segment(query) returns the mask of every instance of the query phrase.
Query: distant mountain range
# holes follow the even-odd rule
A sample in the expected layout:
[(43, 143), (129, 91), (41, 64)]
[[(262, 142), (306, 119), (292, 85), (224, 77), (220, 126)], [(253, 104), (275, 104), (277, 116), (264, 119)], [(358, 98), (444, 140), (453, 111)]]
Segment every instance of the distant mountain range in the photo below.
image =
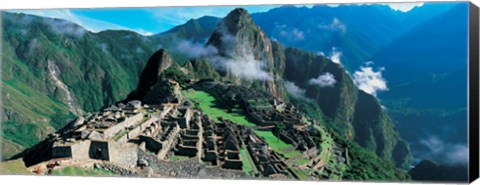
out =
[[(413, 28), (374, 56), (372, 60), (376, 65), (385, 67), (384, 77), (389, 81), (389, 90), (378, 95), (397, 124), (399, 131), (411, 144), (418, 157), (423, 159), (428, 158), (440, 162), (446, 159), (452, 163), (462, 162), (465, 166), (467, 158), (466, 154), (458, 158), (446, 157), (458, 151), (451, 148), (466, 148), (467, 136), (467, 69), (468, 34), (467, 36), (468, 19), (467, 10), (468, 4), (460, 4), (446, 12), (427, 21)], [(450, 145), (440, 152), (432, 151), (427, 141), (437, 139), (441, 141), (443, 145)]]
[[(312, 8), (286, 6), (250, 15), (253, 23), (241, 21), (237, 25), (223, 26), (227, 28), (243, 26), (236, 39), (244, 39), (232, 48), (222, 43), (228, 40), (217, 27), (223, 19), (209, 16), (191, 20), (168, 31), (151, 36), (143, 36), (130, 31), (104, 31), (97, 33), (89, 32), (79, 26), (64, 20), (2, 12), (4, 30), (2, 44), (2, 82), (5, 120), (2, 130), (4, 139), (2, 143), (3, 158), (6, 159), (32, 146), (54, 130), (62, 127), (77, 114), (93, 111), (121, 100), (134, 90), (149, 57), (160, 48), (166, 49), (173, 59), (171, 70), (189, 69), (198, 78), (221, 79), (236, 82), (266, 91), (277, 97), (295, 102), (306, 111), (315, 112), (337, 132), (355, 141), (386, 159), (391, 159), (398, 164), (408, 164), (409, 146), (398, 135), (392, 123), (396, 123), (401, 135), (412, 145), (413, 153), (423, 158), (432, 158), (439, 160), (442, 156), (429, 155), (428, 150), (421, 142), (424, 137), (439, 133), (438, 137), (461, 144), (466, 142), (463, 138), (467, 128), (461, 127), (454, 133), (442, 131), (453, 126), (466, 126), (463, 90), (466, 90), (466, 54), (466, 32), (466, 3), (428, 3), (405, 13), (392, 10), (385, 5), (342, 5), (335, 7), (319, 5)], [(267, 72), (251, 78), (264, 78), (260, 83), (253, 80), (242, 80), (234, 76), (252, 74), (235, 74), (226, 65), (224, 70), (220, 70), (209, 61), (198, 56), (208, 57), (214, 52), (228, 58), (231, 50), (238, 54), (246, 54), (238, 49), (244, 41), (253, 48), (252, 59), (265, 61), (261, 66), (252, 65), (254, 69), (262, 69)], [(374, 62), (374, 66), (385, 67), (384, 75), (390, 90), (378, 94), (381, 103), (374, 97), (358, 89), (351, 78), (353, 73), (370, 60)], [(326, 86), (312, 85), (321, 80), (329, 82)], [(355, 111), (364, 106), (370, 107), (369, 111)], [(337, 59), (341, 65), (325, 62)], [(185, 53), (186, 47), (199, 52)], [(216, 51), (207, 46), (215, 46)]]

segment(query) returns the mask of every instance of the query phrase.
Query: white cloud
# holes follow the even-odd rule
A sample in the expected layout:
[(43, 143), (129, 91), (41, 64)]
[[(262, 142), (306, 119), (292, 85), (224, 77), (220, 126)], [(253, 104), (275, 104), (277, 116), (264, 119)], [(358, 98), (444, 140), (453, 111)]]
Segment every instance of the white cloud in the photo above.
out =
[(230, 72), (231, 70), (234, 75), (245, 79), (252, 80), (272, 80), (273, 78), (270, 74), (263, 70), (264, 66), (264, 62), (259, 61), (254, 59), (253, 55), (247, 55), (247, 56), (231, 59), (225, 61), (225, 65)]
[[(202, 46), (187, 43), (183, 45), (190, 48), (190, 50), (197, 50), (192, 53), (193, 57), (204, 57), (208, 59), (217, 69), (222, 70), (226, 70), (235, 76), (238, 77), (249, 80), (272, 80), (273, 78), (271, 74), (265, 70), (266, 61), (254, 58), (253, 50), (249, 44), (245, 42), (237, 42), (235, 35), (232, 35), (229, 31), (225, 29), (223, 29), (217, 31), (221, 31), (221, 45), (225, 47), (222, 51), (225, 52), (220, 56), (216, 47), (212, 45)], [(220, 28), (226, 28), (225, 26)], [(190, 52), (189, 50), (186, 52)]]
[(335, 63), (340, 64), (341, 64), (341, 57), (343, 53), (336, 48), (334, 47), (333, 46), (331, 54), (328, 57), (329, 59)]
[(298, 40), (302, 40), (306, 37), (304, 37), (304, 33), (301, 31), (295, 28), (293, 31), (293, 33), (294, 37)]
[(286, 89), (289, 94), (296, 98), (304, 98), (306, 90), (303, 89), (299, 87), (293, 82), (288, 81), (284, 81), (284, 85)]
[(420, 140), (420, 144), (424, 145), (428, 149), (427, 153), (424, 153), (421, 155), (433, 157), (437, 159), (441, 159), (441, 161), (450, 164), (468, 164), (468, 156), (469, 150), (467, 146), (463, 144), (454, 143), (448, 142), (442, 140), (438, 137), (434, 136), (428, 136), (430, 137)]
[(309, 84), (312, 85), (317, 85), (321, 87), (333, 87), (337, 81), (335, 79), (334, 75), (328, 72), (318, 76), (317, 78), (313, 78), (309, 80)]
[(410, 11), (411, 10), (416, 7), (420, 7), (424, 5), (425, 4), (423, 2), (419, 3), (400, 2), (402, 3), (388, 3), (384, 4), (387, 5), (392, 9), (397, 11), (406, 12)]
[(141, 29), (132, 29), (121, 26), (108, 22), (94, 19), (74, 14), (68, 9), (54, 9), (50, 10), (12, 10), (8, 12), (22, 13), (39, 16), (43, 17), (63, 19), (79, 25), (89, 31), (94, 32), (98, 32), (106, 30), (128, 30), (136, 32), (143, 35), (152, 35), (152, 33)]
[(210, 45), (206, 46), (204, 44), (190, 41), (186, 40), (182, 40), (177, 43), (175, 48), (172, 49), (176, 51), (176, 52), (184, 54), (190, 58), (195, 58), (206, 57), (218, 54), (218, 49), (213, 46)]
[(84, 35), (87, 31), (88, 30), (86, 30), (80, 26), (79, 26), (68, 21), (56, 19), (45, 19), (44, 22), (45, 23), (50, 26), (52, 31), (58, 34), (71, 36), (76, 37), (80, 37)]
[(388, 90), (387, 83), (386, 85), (386, 81), (382, 76), (382, 71), (384, 71), (384, 68), (380, 68), (378, 71), (374, 71), (372, 67), (370, 66), (362, 66), (359, 71), (355, 71), (353, 75), (353, 79), (356, 86), (360, 89), (372, 95), (376, 96), (378, 91), (384, 91)]
[(101, 43), (100, 46), (101, 50), (106, 53), (110, 53), (108, 51), (109, 48), (107, 43)]
[[(411, 10), (416, 7), (420, 7), (424, 5), (423, 1), (419, 3), (415, 2), (394, 2), (392, 3), (381, 3), (379, 4), (387, 5), (392, 9), (397, 11), (406, 12), (410, 11)], [(350, 4), (327, 4), (325, 5), (333, 8), (338, 7), (342, 5), (359, 6), (366, 5), (370, 5), (375, 4), (377, 3), (357, 3), (353, 4), (349, 3)]]
[(329, 24), (322, 24), (318, 25), (318, 28), (325, 30), (336, 31), (340, 31), (341, 33), (345, 33), (346, 31), (346, 25), (342, 23), (337, 17), (333, 18), (331, 23)]
[[(304, 32), (295, 28), (291, 30), (288, 29), (284, 27), (279, 27), (277, 28), (284, 29), (280, 31), (280, 35), (290, 40), (304, 40), (305, 38)], [(283, 24), (282, 26), (284, 26)]]

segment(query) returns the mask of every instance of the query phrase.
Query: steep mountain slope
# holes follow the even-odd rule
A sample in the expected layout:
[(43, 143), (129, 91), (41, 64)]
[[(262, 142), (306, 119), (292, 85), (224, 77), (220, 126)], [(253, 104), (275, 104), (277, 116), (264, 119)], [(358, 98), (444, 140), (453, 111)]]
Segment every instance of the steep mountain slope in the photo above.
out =
[(412, 179), (417, 181), (436, 182), (454, 181), (455, 182), (465, 182), (468, 177), (468, 173), (464, 172), (468, 170), (466, 166), (451, 166), (439, 164), (428, 160), (423, 160), (411, 170), (409, 171), (409, 175), (411, 175)]
[(440, 152), (433, 152), (427, 141), (439, 137), (444, 146), (462, 145), (466, 146), (467, 116), (466, 110), (467, 100), (467, 35), (467, 7), (468, 3), (461, 3), (454, 8), (414, 28), (375, 56), (372, 60), (378, 65), (386, 67), (384, 75), (388, 81), (390, 90), (379, 95), (382, 102), (388, 109), (393, 118), (397, 121), (400, 133), (411, 143), (417, 157), (452, 163), (467, 159), (451, 159), (447, 157), (456, 150), (445, 149)]
[(299, 89), (304, 92), (301, 96), (295, 95), (297, 99), (306, 99), (305, 101), (314, 101), (319, 107), (324, 118), (325, 123), (339, 134), (355, 141), (364, 147), (369, 149), (385, 159), (394, 161), (399, 166), (407, 167), (411, 160), (411, 158), (408, 144), (399, 136), (391, 120), (378, 102), (375, 97), (360, 90), (355, 86), (352, 80), (343, 67), (334, 63), (322, 56), (318, 56), (295, 49), (286, 48), (285, 51), (285, 59), (286, 65), (284, 79), (295, 85)]

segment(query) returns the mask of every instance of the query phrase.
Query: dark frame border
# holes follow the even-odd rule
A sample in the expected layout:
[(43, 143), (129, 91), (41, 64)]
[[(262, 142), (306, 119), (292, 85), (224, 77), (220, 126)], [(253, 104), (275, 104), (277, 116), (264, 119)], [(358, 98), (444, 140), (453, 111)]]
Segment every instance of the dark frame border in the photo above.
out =
[(479, 70), (479, 9), (474, 3), (470, 2), (469, 9), (469, 128), (469, 182), (473, 182), (475, 180), (479, 177), (479, 126), (480, 122), (479, 117), (479, 79), (480, 77)]

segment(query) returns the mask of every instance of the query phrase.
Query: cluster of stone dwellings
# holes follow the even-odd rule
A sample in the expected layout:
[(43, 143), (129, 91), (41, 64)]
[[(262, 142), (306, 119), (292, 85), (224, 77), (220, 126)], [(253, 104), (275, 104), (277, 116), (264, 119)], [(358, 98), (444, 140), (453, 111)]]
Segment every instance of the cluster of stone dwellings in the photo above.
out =
[(147, 106), (142, 106), (140, 101), (130, 101), (126, 105), (122, 104), (104, 109), (102, 111), (84, 118), (80, 118), (73, 124), (71, 128), (63, 133), (55, 135), (52, 151), (52, 158), (65, 158), (77, 161), (93, 159), (109, 161), (125, 167), (131, 167), (135, 165), (137, 160), (137, 145), (128, 141), (137, 138), (143, 133), (147, 132), (158, 125), (162, 117), (172, 109), (172, 107), (165, 107), (159, 108)]
[(242, 127), (221, 119), (219, 123), (215, 123), (214, 121), (210, 119), (205, 115), (202, 120), (202, 125), (204, 129), (204, 133), (203, 154), (202, 158), (204, 162), (212, 166), (219, 166), (226, 169), (241, 170), (243, 169), (242, 159), (240, 155), (240, 149), (243, 145), (242, 139), (243, 133), (246, 130)]
[(284, 130), (280, 130), (278, 135), (282, 141), (287, 142), (285, 143), (292, 144), (298, 150), (302, 151), (310, 157), (315, 157), (318, 152), (317, 147), (317, 146), (308, 132), (304, 130), (288, 129)]
[(163, 116), (160, 124), (146, 130), (139, 138), (136, 142), (140, 144), (140, 149), (147, 150), (156, 154), (158, 159), (165, 160), (169, 158), (173, 155), (172, 151), (178, 155), (191, 156), (196, 156), (197, 147), (199, 140), (200, 130), (199, 132), (198, 113), (192, 109), (188, 103), (185, 102), (181, 105), (177, 105)]
[(303, 114), (299, 113), (293, 105), (280, 102), (274, 99), (269, 101), (260, 97), (253, 97), (249, 96), (243, 97), (243, 95), (240, 99), (247, 113), (247, 116), (252, 120), (258, 125), (268, 127), (274, 126), (277, 124), (292, 125), (296, 127), (303, 128), (305, 125), (304, 118)]
[[(238, 125), (226, 120), (220, 119), (220, 122), (215, 122), (205, 116), (204, 116), (202, 120), (204, 131), (203, 155), (202, 160), (207, 164), (211, 166), (219, 166), (224, 169), (233, 170), (243, 170), (243, 163), (251, 159), (254, 164), (254, 168), (258, 169), (258, 174), (265, 177), (282, 176), (285, 178), (289, 178), (293, 176), (284, 160), (275, 152), (269, 148), (265, 141), (253, 133), (251, 129), (244, 126)], [(245, 156), (240, 154), (241, 149), (245, 150)], [(250, 159), (244, 159), (241, 157), (247, 157)]]
[(282, 175), (288, 177), (292, 176), (288, 167), (282, 158), (275, 152), (269, 149), (267, 144), (260, 138), (255, 135), (251, 134), (247, 137), (248, 147), (248, 151), (251, 155), (253, 160), (256, 165), (257, 169), (261, 172), (263, 176)]

